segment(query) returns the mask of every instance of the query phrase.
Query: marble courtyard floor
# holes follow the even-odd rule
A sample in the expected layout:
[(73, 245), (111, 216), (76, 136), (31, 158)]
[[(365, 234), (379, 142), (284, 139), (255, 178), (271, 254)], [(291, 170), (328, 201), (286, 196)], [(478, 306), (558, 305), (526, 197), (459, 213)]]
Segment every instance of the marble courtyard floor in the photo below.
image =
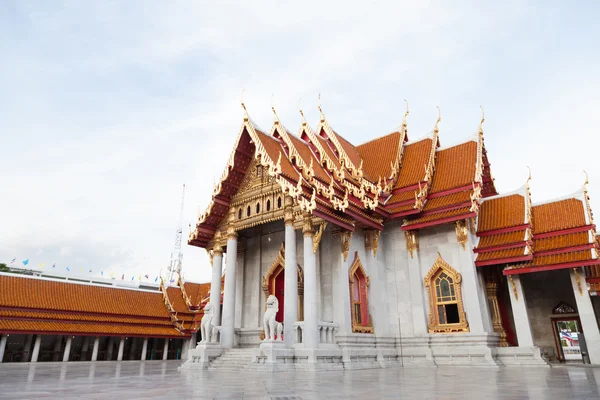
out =
[(516, 368), (403, 368), (312, 373), (306, 372), (269, 374), (263, 373), (212, 371), (177, 371), (181, 361), (126, 362), (94, 362), (19, 364), (0, 364), (0, 399), (101, 399), (122, 400), (145, 399), (257, 399), (290, 400), (332, 399), (462, 399), (492, 400), (497, 399), (600, 399), (600, 368), (565, 367), (520, 369)]

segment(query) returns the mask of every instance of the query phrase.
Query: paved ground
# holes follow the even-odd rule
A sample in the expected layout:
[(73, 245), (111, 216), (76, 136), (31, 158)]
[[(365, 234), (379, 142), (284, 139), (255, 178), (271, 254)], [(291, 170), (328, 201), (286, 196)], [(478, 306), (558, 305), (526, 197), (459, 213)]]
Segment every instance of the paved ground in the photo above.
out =
[(479, 400), (514, 399), (600, 399), (600, 368), (563, 367), (559, 368), (535, 369), (504, 368), (500, 369), (470, 368), (404, 368), (339, 372), (309, 373), (305, 372), (269, 374), (202, 371), (177, 371), (180, 361), (162, 361), (143, 362), (128, 361), (124, 362), (71, 363), (0, 364), (0, 399), (109, 399), (114, 400), (153, 399), (246, 399), (301, 400), (324, 399), (444, 399)]

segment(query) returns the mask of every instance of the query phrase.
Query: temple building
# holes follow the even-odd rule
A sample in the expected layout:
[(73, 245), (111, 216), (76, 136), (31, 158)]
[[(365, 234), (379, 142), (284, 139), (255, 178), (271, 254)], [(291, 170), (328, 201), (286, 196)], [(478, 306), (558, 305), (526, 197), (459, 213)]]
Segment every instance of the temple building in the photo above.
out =
[(203, 314), (203, 304), (208, 301), (209, 284), (200, 284), (178, 280), (176, 285), (167, 287), (164, 283), (138, 288), (117, 287), (108, 280), (87, 282), (4, 273), (0, 273), (0, 362), (84, 361), (123, 360), (153, 360), (186, 359), (189, 349), (195, 347), (197, 331)]
[[(532, 205), (528, 178), (515, 192), (497, 193), (484, 141), (483, 116), (476, 134), (459, 144), (443, 148), (437, 121), (429, 137), (409, 141), (406, 115), (399, 129), (356, 147), (333, 129), (319, 106), (320, 120), (314, 131), (304, 118), (296, 135), (287, 130), (274, 111), (274, 122), (270, 130), (262, 130), (252, 121), (243, 103), (244, 116), (234, 147), (208, 206), (189, 233), (188, 244), (206, 249), (213, 265), (210, 305), (224, 304), (207, 308), (202, 324), (204, 336), (182, 368), (239, 367), (270, 370), (297, 369), (375, 368), (398, 365), (546, 365), (554, 360), (600, 363), (600, 333), (598, 328), (600, 273), (599, 247), (586, 184), (578, 192), (553, 201)], [(225, 266), (226, 270), (223, 288), (220, 280)]]

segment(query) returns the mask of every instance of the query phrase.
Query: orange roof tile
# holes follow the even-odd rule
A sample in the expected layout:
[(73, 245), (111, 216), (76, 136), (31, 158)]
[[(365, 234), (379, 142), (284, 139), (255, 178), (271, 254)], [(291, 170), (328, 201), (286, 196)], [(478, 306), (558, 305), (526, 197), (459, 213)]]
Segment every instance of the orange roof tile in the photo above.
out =
[(141, 325), (116, 325), (97, 323), (77, 323), (48, 321), (26, 320), (18, 320), (2, 319), (0, 322), (0, 331), (9, 332), (30, 332), (51, 333), (88, 334), (123, 335), (164, 336), (185, 336), (172, 327), (160, 327)]
[(387, 204), (391, 205), (395, 203), (411, 200), (412, 200), (414, 204), (415, 196), (418, 192), (418, 190), (409, 190), (396, 194), (394, 194), (387, 203)]
[(415, 205), (414, 203), (410, 203), (410, 204), (393, 207), (392, 207), (387, 210), (391, 213), (398, 213), (413, 210), (415, 210)]
[(456, 209), (435, 213), (427, 214), (418, 218), (409, 221), (404, 225), (407, 226), (414, 225), (422, 223), (436, 221), (444, 219), (458, 216), (471, 213), (470, 207), (463, 207)]
[(339, 159), (335, 154), (330, 145), (330, 143), (332, 147), (333, 145), (329, 140), (325, 139), (319, 135), (315, 135), (320, 144), (323, 148), (327, 154), (326, 154), (334, 163), (337, 169), (340, 167)]
[(535, 252), (555, 250), (558, 249), (589, 244), (590, 244), (588, 232), (579, 232), (570, 234), (553, 236), (545, 238), (537, 239), (534, 238), (534, 248)]
[(17, 318), (30, 319), (53, 320), (78, 321), (99, 322), (121, 323), (134, 324), (157, 325), (163, 325), (173, 327), (171, 320), (166, 316), (163, 318), (145, 318), (122, 316), (123, 317), (92, 314), (87, 314), (75, 312), (63, 312), (41, 311), (27, 311), (15, 309), (0, 309), (0, 318)]
[(470, 197), (472, 193), (472, 189), (467, 190), (429, 199), (427, 201), (424, 206), (423, 211), (428, 211), (437, 209), (453, 205), (461, 204), (466, 202), (470, 202)]
[(558, 231), (586, 225), (585, 209), (582, 201), (577, 199), (570, 199), (559, 201), (538, 205), (532, 207), (533, 221), (533, 230), (534, 234), (540, 234), (554, 231)]
[(471, 185), (475, 177), (477, 158), (477, 142), (470, 141), (465, 143), (438, 151), (436, 152), (435, 171), (433, 178), (432, 186), (429, 192), (431, 194), (467, 185)]
[(503, 233), (494, 235), (484, 236), (480, 238), (477, 248), (482, 249), (510, 244), (514, 244), (525, 241), (526, 229), (516, 231)]
[(478, 253), (477, 256), (476, 261), (480, 262), (484, 261), (505, 259), (508, 258), (512, 258), (524, 256), (525, 248), (521, 247), (505, 249), (502, 250), (483, 253)]
[(290, 133), (287, 133), (294, 147), (298, 152), (304, 163), (305, 163), (308, 167), (313, 159), (313, 169), (317, 178), (326, 184), (330, 182), (331, 178), (325, 171), (308, 146), (308, 144)]
[(395, 162), (399, 149), (401, 135), (398, 131), (360, 145), (355, 148), (363, 161), (363, 169), (372, 179), (377, 180), (381, 177), (382, 179), (390, 176), (391, 172), (391, 165)]
[(483, 232), (517, 226), (525, 224), (525, 199), (522, 195), (516, 194), (500, 197), (483, 201), (480, 207), (478, 222), (478, 232)]
[(410, 142), (405, 145), (401, 163), (401, 167), (398, 179), (393, 189), (403, 188), (416, 184), (424, 180), (426, 167), (429, 162), (429, 158), (432, 146), (435, 145), (431, 138), (427, 138), (416, 142), (410, 143)]
[[(343, 151), (354, 165), (357, 169), (359, 167), (361, 162), (361, 158), (355, 146), (348, 141), (336, 132), (332, 130), (333, 134), (337, 136), (336, 137), (341, 146)], [(365, 178), (368, 178), (367, 174), (365, 174)], [(367, 171), (362, 171), (365, 172)]]
[(299, 178), (298, 172), (295, 169), (292, 164), (287, 157), (279, 141), (261, 132), (257, 131), (257, 136), (261, 142), (270, 158), (275, 163), (277, 163), (279, 159), (279, 155), (281, 154), (281, 162), (282, 174), (287, 177), (292, 179), (297, 182)]
[(556, 254), (544, 256), (536, 256), (534, 253), (534, 257), (532, 263), (524, 266), (528, 267), (531, 266), (536, 266), (553, 265), (573, 262), (578, 261), (583, 261), (592, 260), (592, 255), (591, 250), (581, 250), (583, 251), (569, 252)]

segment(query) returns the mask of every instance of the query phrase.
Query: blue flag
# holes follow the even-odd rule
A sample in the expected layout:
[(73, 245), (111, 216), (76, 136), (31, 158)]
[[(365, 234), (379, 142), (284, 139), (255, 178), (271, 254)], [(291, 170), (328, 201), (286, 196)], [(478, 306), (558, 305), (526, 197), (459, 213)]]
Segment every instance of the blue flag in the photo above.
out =
[(66, 267), (66, 270), (70, 272), (70, 268), (68, 267)]
[(158, 280), (158, 276), (156, 277), (155, 278), (154, 282), (156, 283)]
[(27, 260), (23, 260), (22, 262), (25, 267), (29, 262), (29, 259), (25, 259)]

